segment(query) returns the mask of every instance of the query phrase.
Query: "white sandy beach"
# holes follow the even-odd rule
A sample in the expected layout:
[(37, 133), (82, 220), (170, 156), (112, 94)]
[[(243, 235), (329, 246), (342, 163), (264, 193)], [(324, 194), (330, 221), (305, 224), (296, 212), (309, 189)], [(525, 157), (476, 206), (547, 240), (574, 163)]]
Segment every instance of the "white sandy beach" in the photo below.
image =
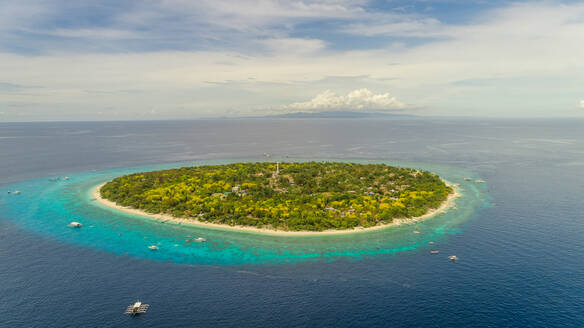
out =
[(238, 225), (234, 226), (204, 222), (193, 219), (178, 218), (168, 214), (156, 214), (148, 213), (142, 210), (121, 206), (109, 200), (103, 198), (100, 194), (100, 190), (103, 184), (96, 187), (93, 191), (93, 197), (101, 204), (108, 207), (131, 214), (138, 215), (166, 223), (181, 224), (188, 224), (222, 230), (232, 230), (283, 236), (310, 236), (323, 235), (346, 234), (365, 232), (393, 227), (405, 224), (409, 224), (419, 222), (437, 215), (444, 212), (455, 205), (455, 199), (460, 197), (457, 185), (448, 184), (454, 190), (442, 204), (437, 208), (429, 211), (425, 214), (419, 217), (399, 219), (394, 219), (391, 223), (365, 228), (357, 228), (350, 230), (329, 230), (317, 232), (318, 231), (287, 231), (263, 228), (258, 228)]

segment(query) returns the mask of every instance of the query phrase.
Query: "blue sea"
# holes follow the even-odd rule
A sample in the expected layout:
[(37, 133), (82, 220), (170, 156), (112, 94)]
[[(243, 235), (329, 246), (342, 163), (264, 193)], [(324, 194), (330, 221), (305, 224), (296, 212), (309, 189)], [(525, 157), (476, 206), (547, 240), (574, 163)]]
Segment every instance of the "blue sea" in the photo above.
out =
[[(584, 120), (537, 120), (373, 118), (369, 119), (262, 119), (137, 122), (0, 123), (0, 327), (584, 327)], [(265, 235), (162, 223), (105, 208), (92, 199), (91, 191), (97, 185), (126, 173), (176, 167), (248, 161), (307, 161), (311, 160), (381, 163), (429, 170), (460, 186), (462, 195), (452, 209), (424, 222), (383, 230), (348, 235), (295, 237)], [(147, 314), (132, 318), (121, 313), (138, 298), (151, 306)], [(72, 220), (84, 223), (80, 230), (66, 226)], [(188, 238), (206, 237), (207, 243), (190, 243)], [(458, 255), (459, 262), (448, 261), (449, 255)], [(159, 251), (149, 251), (148, 245), (158, 245)]]

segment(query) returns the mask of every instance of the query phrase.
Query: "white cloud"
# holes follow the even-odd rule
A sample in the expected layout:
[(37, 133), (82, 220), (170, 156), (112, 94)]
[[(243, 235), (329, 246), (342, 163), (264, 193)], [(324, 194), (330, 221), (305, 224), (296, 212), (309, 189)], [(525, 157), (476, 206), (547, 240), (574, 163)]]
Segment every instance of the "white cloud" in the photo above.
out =
[(289, 111), (304, 112), (348, 111), (378, 111), (397, 110), (405, 108), (405, 104), (392, 97), (388, 93), (380, 94), (376, 94), (365, 88), (351, 91), (346, 95), (338, 95), (331, 90), (327, 90), (319, 94), (311, 100), (306, 102), (299, 102), (284, 106), (284, 109)]
[(372, 15), (363, 22), (358, 22), (349, 24), (340, 29), (341, 31), (348, 34), (367, 36), (397, 36), (420, 37), (441, 37), (448, 36), (448, 32), (445, 25), (436, 19), (411, 15), (385, 14), (380, 15)]
[[(340, 104), (351, 109), (344, 101), (348, 96), (323, 93), (311, 101), (290, 104), (301, 99), (310, 99), (321, 90), (352, 90), (358, 87), (376, 91), (389, 90), (400, 97), (388, 108), (397, 109), (402, 102), (425, 108), (433, 115), (544, 116), (574, 115), (574, 106), (583, 107), (581, 95), (584, 76), (584, 43), (578, 42), (584, 34), (584, 4), (556, 5), (550, 2), (519, 4), (493, 10), (464, 24), (451, 25), (421, 17), (367, 20), (369, 14), (347, 1), (327, 1), (327, 7), (313, 13), (317, 2), (260, 1), (262, 10), (243, 2), (185, 1), (183, 6), (174, 6), (181, 1), (163, 2), (147, 11), (127, 11), (137, 19), (121, 15), (113, 26), (88, 28), (79, 30), (53, 29), (47, 32), (64, 37), (86, 39), (91, 46), (99, 35), (111, 39), (140, 38), (140, 45), (148, 44), (142, 38), (167, 25), (174, 31), (184, 31), (198, 36), (208, 31), (200, 26), (213, 24), (240, 29), (246, 34), (232, 46), (225, 37), (231, 30), (221, 34), (214, 29), (208, 38), (216, 41), (196, 50), (172, 51), (155, 47), (145, 50), (96, 53), (100, 48), (96, 46), (82, 52), (51, 46), (52, 51), (31, 56), (0, 51), (0, 70), (4, 84), (0, 105), (7, 118), (18, 118), (23, 111), (36, 118), (54, 119), (57, 114), (73, 119), (94, 119), (94, 113), (103, 112), (105, 117), (115, 110), (120, 112), (119, 118), (134, 118), (154, 106), (165, 111), (166, 118), (216, 116), (228, 113), (249, 114), (254, 108), (274, 108), (305, 111), (330, 110)], [(377, 38), (373, 43), (376, 48), (352, 47), (352, 38), (339, 48), (334, 40), (317, 40), (327, 34), (287, 33), (297, 24), (319, 19), (321, 15), (347, 24), (346, 33), (377, 37), (392, 35), (440, 37), (430, 42), (421, 41), (410, 44), (385, 44)], [(31, 29), (50, 19), (52, 11), (32, 10), (26, 16), (16, 7), (7, 13), (0, 9), (0, 29)], [(19, 33), (5, 34), (20, 46)], [(371, 110), (372, 101), (361, 103), (363, 110)], [(457, 81), (490, 81), (482, 84), (457, 83)], [(39, 86), (23, 90), (11, 85)], [(199, 24), (185, 24), (198, 20), (200, 15), (206, 16)], [(156, 30), (141, 29), (142, 25), (155, 26)], [(170, 18), (178, 15), (176, 24)], [(551, 108), (566, 109), (552, 112)]]
[(272, 38), (258, 41), (258, 43), (264, 46), (268, 49), (273, 53), (286, 54), (307, 54), (316, 52), (324, 49), (326, 45), (324, 41), (317, 39), (289, 38)]
[(49, 31), (45, 32), (47, 34), (60, 37), (75, 38), (100, 39), (130, 39), (139, 37), (139, 33), (133, 31), (127, 30), (116, 29), (98, 28), (93, 29), (57, 29), (53, 31)]
[(233, 31), (243, 31), (247, 33), (264, 34), (273, 34), (269, 30), (291, 30), (295, 24), (311, 20), (340, 19), (349, 19), (362, 14), (364, 11), (361, 7), (364, 1), (339, 0), (309, 1), (283, 0), (253, 0), (249, 1), (233, 0), (220, 1), (210, 0), (193, 1), (185, 0), (170, 0), (162, 2), (151, 2), (141, 5), (138, 10), (132, 11), (118, 17), (121, 24), (129, 24), (148, 25), (155, 21), (166, 21), (169, 16), (179, 20), (171, 22), (181, 24), (186, 30), (191, 26), (195, 27), (198, 33), (207, 26), (226, 28)]

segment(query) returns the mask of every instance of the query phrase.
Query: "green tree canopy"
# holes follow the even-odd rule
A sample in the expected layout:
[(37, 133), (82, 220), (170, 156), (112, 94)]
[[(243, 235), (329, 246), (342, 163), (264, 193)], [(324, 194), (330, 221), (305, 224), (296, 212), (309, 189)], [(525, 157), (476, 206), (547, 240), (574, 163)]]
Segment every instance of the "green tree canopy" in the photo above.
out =
[(164, 213), (179, 217), (221, 224), (250, 226), (292, 231), (320, 231), (332, 229), (349, 229), (357, 227), (369, 227), (390, 222), (395, 218), (408, 218), (422, 215), (431, 209), (439, 207), (452, 191), (438, 176), (430, 172), (394, 167), (383, 164), (362, 164), (330, 162), (280, 163), (280, 171), (276, 173), (276, 163), (261, 162), (191, 167), (132, 174), (116, 178), (101, 188), (101, 196), (123, 206), (128, 206), (152, 213)]

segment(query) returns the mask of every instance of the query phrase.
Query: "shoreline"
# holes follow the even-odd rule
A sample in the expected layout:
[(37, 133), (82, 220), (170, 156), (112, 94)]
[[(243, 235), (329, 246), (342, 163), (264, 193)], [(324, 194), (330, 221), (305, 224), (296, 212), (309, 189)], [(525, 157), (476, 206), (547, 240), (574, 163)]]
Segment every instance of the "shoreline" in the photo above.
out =
[(93, 190), (92, 194), (96, 201), (107, 207), (127, 213), (141, 216), (150, 219), (165, 223), (177, 224), (179, 225), (186, 224), (220, 230), (228, 230), (283, 236), (315, 236), (345, 234), (349, 234), (374, 231), (422, 221), (438, 215), (455, 205), (455, 199), (461, 196), (458, 190), (459, 186), (443, 181), (449, 186), (453, 188), (453, 191), (439, 207), (431, 210), (425, 214), (417, 217), (409, 218), (395, 219), (390, 223), (378, 225), (366, 228), (360, 227), (349, 230), (302, 231), (288, 231), (264, 228), (259, 228), (239, 225), (233, 226), (214, 223), (202, 222), (195, 219), (178, 218), (168, 214), (155, 214), (146, 212), (142, 210), (118, 205), (114, 202), (101, 197), (100, 190), (105, 183), (99, 185)]

